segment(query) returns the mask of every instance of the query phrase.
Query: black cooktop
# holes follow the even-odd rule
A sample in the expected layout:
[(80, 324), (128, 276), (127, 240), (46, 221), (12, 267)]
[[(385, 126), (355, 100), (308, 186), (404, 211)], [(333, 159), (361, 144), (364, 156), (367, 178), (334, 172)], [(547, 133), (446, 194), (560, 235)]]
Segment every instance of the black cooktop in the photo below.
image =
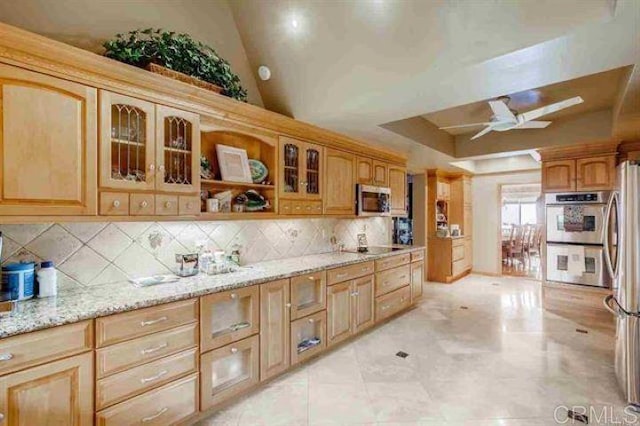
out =
[(363, 254), (367, 255), (376, 255), (389, 253), (405, 249), (404, 247), (389, 247), (373, 246), (369, 246), (366, 251), (358, 251), (357, 249), (353, 249), (345, 250), (346, 252)]

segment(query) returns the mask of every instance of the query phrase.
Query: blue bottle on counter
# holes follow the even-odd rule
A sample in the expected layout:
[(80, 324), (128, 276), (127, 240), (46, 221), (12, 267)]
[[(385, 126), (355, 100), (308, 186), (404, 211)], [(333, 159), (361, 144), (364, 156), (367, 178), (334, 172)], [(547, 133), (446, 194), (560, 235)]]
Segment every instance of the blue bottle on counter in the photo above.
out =
[(8, 264), (2, 267), (2, 273), (1, 288), (0, 292), (5, 300), (24, 300), (32, 298), (34, 294), (35, 265), (32, 261), (27, 263), (14, 263)]

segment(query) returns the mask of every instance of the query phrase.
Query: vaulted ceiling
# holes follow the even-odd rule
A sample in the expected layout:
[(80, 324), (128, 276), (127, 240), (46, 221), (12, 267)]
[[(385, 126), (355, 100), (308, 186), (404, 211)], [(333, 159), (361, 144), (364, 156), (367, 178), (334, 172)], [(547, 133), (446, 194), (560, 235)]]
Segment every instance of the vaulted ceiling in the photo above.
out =
[[(266, 108), (408, 153), (412, 170), (448, 165), (453, 160), (492, 153), (616, 137), (640, 137), (640, 72), (635, 65), (640, 62), (640, 2), (633, 0), (536, 0), (479, 2), (475, 1), (360, 0), (338, 2), (303, 0), (234, 0), (231, 7), (252, 68), (265, 64), (272, 69), (272, 79), (257, 82)], [(545, 129), (491, 134), (470, 143), (468, 134), (454, 135), (438, 129), (447, 120), (467, 122), (484, 113), (482, 106), (486, 100), (509, 94), (524, 110), (573, 90), (585, 95), (585, 103), (572, 112), (559, 113), (554, 124)], [(523, 99), (537, 96), (538, 102)]]

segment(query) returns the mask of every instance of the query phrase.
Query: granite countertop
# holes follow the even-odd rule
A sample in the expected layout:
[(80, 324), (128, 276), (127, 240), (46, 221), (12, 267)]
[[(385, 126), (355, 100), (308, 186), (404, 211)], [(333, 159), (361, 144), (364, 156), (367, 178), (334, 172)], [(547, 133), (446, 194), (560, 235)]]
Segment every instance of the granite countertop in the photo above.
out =
[(17, 303), (16, 310), (10, 315), (0, 318), (0, 339), (33, 331), (113, 314), (224, 291), (291, 277), (298, 275), (425, 249), (420, 246), (398, 246), (403, 250), (376, 255), (340, 252), (304, 256), (257, 263), (244, 266), (237, 272), (212, 276), (203, 274), (181, 279), (177, 282), (139, 288), (127, 281), (60, 293), (57, 297), (38, 299), (33, 299)]

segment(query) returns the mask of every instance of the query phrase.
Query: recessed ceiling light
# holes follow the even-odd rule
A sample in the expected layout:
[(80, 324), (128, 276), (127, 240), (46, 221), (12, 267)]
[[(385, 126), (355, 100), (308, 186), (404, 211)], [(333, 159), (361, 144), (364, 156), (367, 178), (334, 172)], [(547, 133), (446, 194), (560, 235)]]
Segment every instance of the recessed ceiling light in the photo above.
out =
[(292, 28), (297, 29), (299, 27), (299, 23), (297, 19), (296, 18), (292, 18), (290, 23), (291, 23)]
[(271, 77), (271, 73), (270, 69), (266, 66), (265, 65), (261, 65), (258, 69), (258, 74), (261, 80), (266, 81), (270, 79)]

